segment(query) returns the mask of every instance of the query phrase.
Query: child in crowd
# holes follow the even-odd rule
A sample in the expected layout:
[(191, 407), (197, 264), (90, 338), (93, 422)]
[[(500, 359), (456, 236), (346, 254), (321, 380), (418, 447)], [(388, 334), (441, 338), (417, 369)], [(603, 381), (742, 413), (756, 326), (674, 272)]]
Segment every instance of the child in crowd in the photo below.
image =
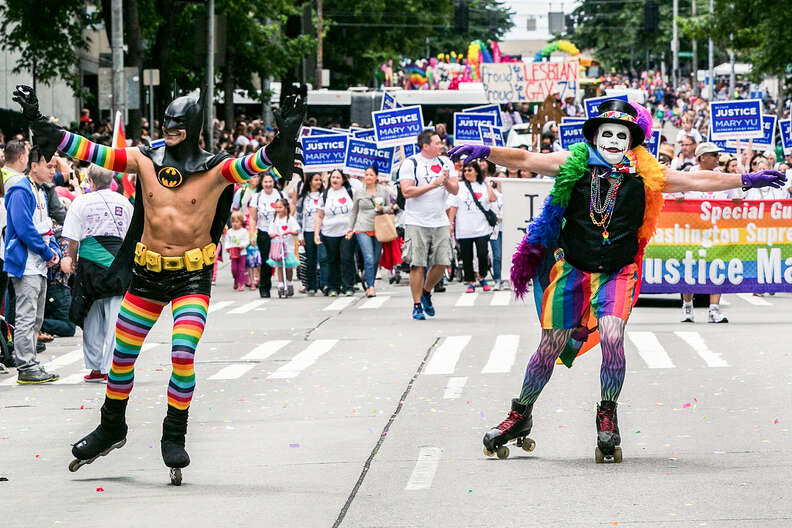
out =
[[(281, 198), (274, 203), (276, 215), (270, 224), (268, 231), (269, 235), (272, 240), (269, 256), (267, 264), (273, 268), (277, 269), (279, 283), (278, 288), (278, 297), (288, 297), (294, 295), (294, 289), (292, 280), (294, 268), (298, 267), (299, 261), (295, 255), (295, 238), (299, 233), (299, 226), (295, 217), (289, 214), (289, 203), (287, 199)], [(286, 272), (285, 283), (284, 282), (284, 267)]]
[(250, 240), (250, 243), (246, 249), (246, 261), (247, 283), (251, 290), (257, 290), (259, 283), (259, 274), (262, 258), (255, 239), (256, 233), (254, 232)]
[(244, 217), (241, 211), (233, 211), (230, 219), (231, 227), (226, 233), (224, 245), (228, 252), (231, 259), (231, 269), (234, 280), (234, 289), (240, 291), (244, 290), (246, 279), (245, 266), (246, 268), (246, 249), (250, 243), (250, 237), (248, 231), (243, 228)]

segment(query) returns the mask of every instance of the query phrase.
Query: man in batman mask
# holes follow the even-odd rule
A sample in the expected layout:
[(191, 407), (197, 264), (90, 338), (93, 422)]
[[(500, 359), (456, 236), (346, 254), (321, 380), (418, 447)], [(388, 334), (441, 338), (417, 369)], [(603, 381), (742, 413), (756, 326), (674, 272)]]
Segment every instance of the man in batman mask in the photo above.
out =
[(305, 116), (305, 90), (287, 97), (276, 121), (280, 132), (270, 144), (245, 157), (233, 158), (225, 152), (215, 155), (200, 149), (199, 142), (203, 120), (203, 102), (180, 96), (167, 107), (163, 124), (165, 147), (113, 148), (96, 144), (83, 137), (57, 127), (39, 112), (37, 98), (32, 88), (20, 84), (14, 92), (13, 99), (20, 104), (33, 132), (33, 140), (48, 160), (58, 150), (77, 159), (88, 161), (117, 172), (137, 174), (137, 197), (131, 225), (107, 275), (125, 290), (116, 328), (116, 343), (99, 427), (74, 445), (72, 452), (76, 459), (69, 465), (72, 472), (126, 443), (125, 412), (134, 377), (134, 364), (144, 340), (166, 304), (171, 303), (174, 317), (172, 340), (172, 373), (168, 388), (168, 411), (163, 423), (161, 446), (164, 462), (170, 469), (173, 484), (181, 483), (181, 469), (189, 464), (189, 457), (184, 449), (188, 410), (195, 386), (194, 353), (205, 326), (216, 245), (230, 212), (233, 184), (244, 182), (255, 174), (271, 170), (285, 177), (291, 177), (297, 144), (296, 137)]

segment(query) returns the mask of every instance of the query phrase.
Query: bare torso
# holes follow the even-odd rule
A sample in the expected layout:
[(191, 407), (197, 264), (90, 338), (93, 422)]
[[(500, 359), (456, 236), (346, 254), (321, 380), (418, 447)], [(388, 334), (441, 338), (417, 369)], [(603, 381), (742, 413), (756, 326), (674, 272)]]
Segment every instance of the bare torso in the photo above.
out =
[(182, 256), (185, 251), (207, 245), (211, 242), (210, 231), (221, 193), (229, 182), (222, 177), (219, 165), (205, 173), (192, 174), (180, 187), (173, 189), (167, 188), (160, 184), (156, 178), (154, 166), (150, 159), (140, 154), (137, 157), (137, 170), (141, 183), (143, 196), (138, 198), (143, 200), (144, 210), (144, 225), (141, 241), (151, 250), (166, 256)]

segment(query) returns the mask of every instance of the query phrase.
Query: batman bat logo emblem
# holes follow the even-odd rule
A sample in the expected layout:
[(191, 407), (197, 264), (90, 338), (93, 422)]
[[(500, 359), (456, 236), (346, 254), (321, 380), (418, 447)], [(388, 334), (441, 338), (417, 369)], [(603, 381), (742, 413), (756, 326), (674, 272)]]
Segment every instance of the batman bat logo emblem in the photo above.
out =
[(162, 167), (157, 174), (157, 178), (161, 185), (168, 188), (175, 188), (180, 186), (183, 182), (183, 177), (180, 171), (174, 167)]

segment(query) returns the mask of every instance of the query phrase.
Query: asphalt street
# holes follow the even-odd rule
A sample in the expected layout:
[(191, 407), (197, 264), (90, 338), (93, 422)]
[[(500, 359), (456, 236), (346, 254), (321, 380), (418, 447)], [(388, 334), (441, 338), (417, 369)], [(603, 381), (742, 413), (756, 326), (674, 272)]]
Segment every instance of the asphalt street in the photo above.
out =
[(533, 302), (514, 301), (508, 292), (465, 294), (457, 283), (435, 298), (437, 317), (423, 322), (411, 321), (408, 286), (380, 284), (377, 297), (260, 299), (256, 291), (232, 292), (229, 269), (224, 269), (214, 291), (208, 324), (196, 356), (197, 387), (191, 410), (187, 449), (192, 459), (181, 487), (171, 486), (158, 447), (166, 405), (171, 317), (167, 310), (150, 335), (136, 367), (136, 381), (128, 411), (129, 434), (126, 446), (70, 474), (71, 444), (97, 426), (105, 386), (84, 383), (79, 337), (56, 340), (42, 356), (62, 380), (47, 386), (17, 386), (13, 374), (0, 378), (0, 478), (1, 519), (9, 527), (203, 526), (342, 527), (650, 526), (785, 527), (792, 525), (792, 459), (790, 452), (792, 357), (789, 336), (792, 296), (726, 295), (729, 325), (706, 324), (706, 309), (697, 309), (695, 324), (679, 324), (680, 309), (674, 299), (637, 308), (626, 331), (627, 377), (618, 408), (624, 458), (621, 464), (595, 465), (595, 405), (599, 398), (599, 349), (580, 358), (571, 370), (560, 365), (534, 408), (534, 452), (512, 448), (509, 460), (484, 457), (481, 439), (486, 430), (506, 417), (510, 400), (519, 393), (525, 366), (538, 342), (539, 331)]

